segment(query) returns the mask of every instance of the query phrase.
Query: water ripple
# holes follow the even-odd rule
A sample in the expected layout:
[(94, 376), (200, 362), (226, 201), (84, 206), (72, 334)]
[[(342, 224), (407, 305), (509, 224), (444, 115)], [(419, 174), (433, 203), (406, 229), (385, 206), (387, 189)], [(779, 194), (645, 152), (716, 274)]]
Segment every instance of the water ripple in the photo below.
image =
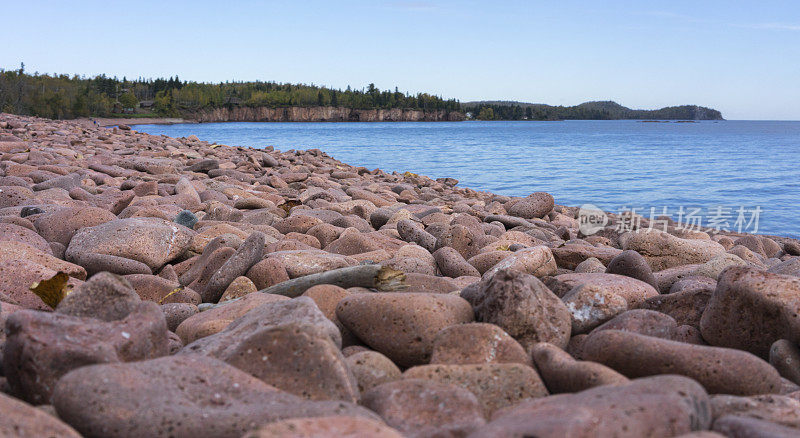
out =
[(135, 128), (144, 132), (174, 136), (196, 135), (202, 139), (230, 145), (261, 147), (271, 145), (281, 150), (319, 148), (346, 163), (389, 171), (409, 171), (433, 177), (455, 177), (462, 186), (503, 194), (522, 196), (541, 190), (551, 192), (559, 203), (570, 205), (592, 203), (611, 210), (626, 206), (669, 208), (669, 212), (691, 205), (713, 208), (720, 205), (732, 208), (761, 206), (764, 211), (759, 224), (759, 232), (784, 235), (800, 236), (800, 223), (794, 215), (800, 208), (800, 170), (797, 158), (800, 147), (800, 122), (762, 122), (738, 121), (687, 123), (641, 123), (633, 121), (568, 121), (560, 122), (370, 123), (231, 123), (172, 125), (140, 125)]

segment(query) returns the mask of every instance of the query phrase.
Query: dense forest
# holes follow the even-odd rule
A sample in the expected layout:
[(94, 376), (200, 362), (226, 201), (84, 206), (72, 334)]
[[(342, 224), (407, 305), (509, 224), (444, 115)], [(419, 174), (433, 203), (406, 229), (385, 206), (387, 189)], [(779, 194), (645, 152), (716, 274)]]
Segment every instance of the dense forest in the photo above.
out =
[(372, 84), (363, 89), (336, 89), (312, 85), (265, 82), (228, 82), (214, 84), (180, 80), (177, 75), (168, 79), (128, 79), (99, 75), (91, 78), (65, 75), (30, 74), (24, 71), (24, 64), (17, 70), (0, 70), (0, 111), (58, 119), (85, 117), (145, 116), (184, 117), (205, 109), (244, 107), (286, 108), (291, 107), (341, 107), (355, 110), (376, 109), (404, 109), (430, 111), (466, 112), (478, 120), (554, 120), (577, 119), (605, 120), (618, 119), (705, 120), (722, 120), (721, 112), (708, 108), (688, 105), (662, 108), (657, 110), (634, 110), (610, 101), (585, 103), (569, 107), (506, 101), (461, 102), (425, 93), (411, 94), (394, 91), (380, 90)]
[(460, 111), (460, 103), (454, 99), (446, 100), (440, 97), (424, 93), (413, 95), (395, 91), (378, 90), (372, 83), (364, 89), (350, 89), (342, 90), (310, 85), (267, 82), (229, 82), (214, 84), (180, 80), (177, 76), (166, 79), (121, 79), (100, 75), (92, 78), (64, 75), (27, 74), (23, 65), (17, 70), (0, 70), (0, 111), (58, 119), (66, 119), (91, 116), (104, 117), (147, 112), (151, 115), (179, 117), (203, 109), (231, 106), (268, 107), (294, 107), (330, 106), (357, 109), (403, 109)]
[(508, 101), (482, 101), (462, 103), (462, 108), (474, 118), (481, 120), (607, 120), (630, 119), (683, 120), (722, 120), (722, 116), (719, 111), (709, 108), (692, 105), (667, 107), (655, 110), (636, 110), (628, 108), (611, 101), (588, 102), (573, 106), (566, 107)]

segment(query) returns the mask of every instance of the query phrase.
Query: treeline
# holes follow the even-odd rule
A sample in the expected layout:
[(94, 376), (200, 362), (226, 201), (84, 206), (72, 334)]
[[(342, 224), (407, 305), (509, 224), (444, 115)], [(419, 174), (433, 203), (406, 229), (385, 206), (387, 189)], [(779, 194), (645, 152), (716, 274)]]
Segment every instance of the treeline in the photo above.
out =
[(667, 107), (656, 110), (636, 110), (628, 108), (611, 101), (589, 102), (567, 107), (516, 102), (489, 101), (485, 102), (469, 102), (462, 104), (463, 110), (469, 113), (473, 118), (481, 120), (613, 120), (626, 119), (693, 120), (723, 120), (720, 112), (710, 108), (693, 105), (688, 105)]
[(99, 117), (115, 116), (126, 113), (151, 112), (157, 115), (178, 117), (203, 109), (238, 106), (293, 107), (330, 106), (357, 109), (403, 109), (460, 111), (461, 107), (459, 101), (423, 93), (413, 95), (397, 91), (380, 90), (372, 84), (363, 89), (353, 89), (349, 86), (344, 90), (310, 85), (267, 82), (228, 82), (214, 84), (180, 80), (177, 76), (166, 79), (121, 79), (101, 75), (91, 78), (65, 75), (27, 74), (23, 65), (17, 70), (0, 70), (0, 111), (58, 119), (94, 116)]

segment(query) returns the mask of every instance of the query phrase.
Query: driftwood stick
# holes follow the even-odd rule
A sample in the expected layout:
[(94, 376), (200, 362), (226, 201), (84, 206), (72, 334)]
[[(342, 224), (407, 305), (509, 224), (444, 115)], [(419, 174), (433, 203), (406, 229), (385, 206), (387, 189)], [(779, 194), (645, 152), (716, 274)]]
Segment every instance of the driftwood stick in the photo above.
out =
[(292, 298), (302, 295), (308, 289), (314, 286), (326, 284), (334, 285), (344, 288), (357, 287), (374, 288), (384, 291), (401, 290), (405, 288), (405, 276), (402, 272), (376, 264), (377, 265), (362, 265), (342, 268), (305, 276), (286, 281), (261, 290), (259, 292), (286, 296)]

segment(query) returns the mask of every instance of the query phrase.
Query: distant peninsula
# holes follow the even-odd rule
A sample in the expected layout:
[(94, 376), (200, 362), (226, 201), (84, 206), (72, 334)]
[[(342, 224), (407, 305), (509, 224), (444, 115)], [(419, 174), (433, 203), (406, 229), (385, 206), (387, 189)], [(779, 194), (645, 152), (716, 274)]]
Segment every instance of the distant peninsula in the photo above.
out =
[(723, 120), (720, 112), (710, 108), (686, 105), (652, 110), (634, 110), (610, 101), (585, 103), (569, 107), (511, 101), (496, 101), (462, 102), (427, 93), (408, 94), (395, 90), (379, 90), (373, 83), (362, 89), (348, 87), (344, 90), (314, 85), (255, 81), (214, 83), (183, 81), (176, 76), (167, 79), (119, 78), (100, 75), (89, 78), (75, 75), (27, 73), (23, 65), (17, 70), (0, 70), (0, 112), (57, 119), (104, 118), (116, 124), (119, 119), (133, 119), (148, 123), (159, 120), (169, 123), (182, 122), (220, 122), (237, 121), (306, 122), (441, 121), (484, 120), (649, 119), (672, 120)]
[(612, 101), (592, 101), (573, 106), (559, 106), (511, 101), (475, 101), (462, 103), (461, 106), (467, 117), (482, 120), (620, 120), (624, 119), (645, 120), (724, 120), (721, 113), (715, 109), (694, 105), (672, 106), (654, 110), (643, 110), (631, 109)]

